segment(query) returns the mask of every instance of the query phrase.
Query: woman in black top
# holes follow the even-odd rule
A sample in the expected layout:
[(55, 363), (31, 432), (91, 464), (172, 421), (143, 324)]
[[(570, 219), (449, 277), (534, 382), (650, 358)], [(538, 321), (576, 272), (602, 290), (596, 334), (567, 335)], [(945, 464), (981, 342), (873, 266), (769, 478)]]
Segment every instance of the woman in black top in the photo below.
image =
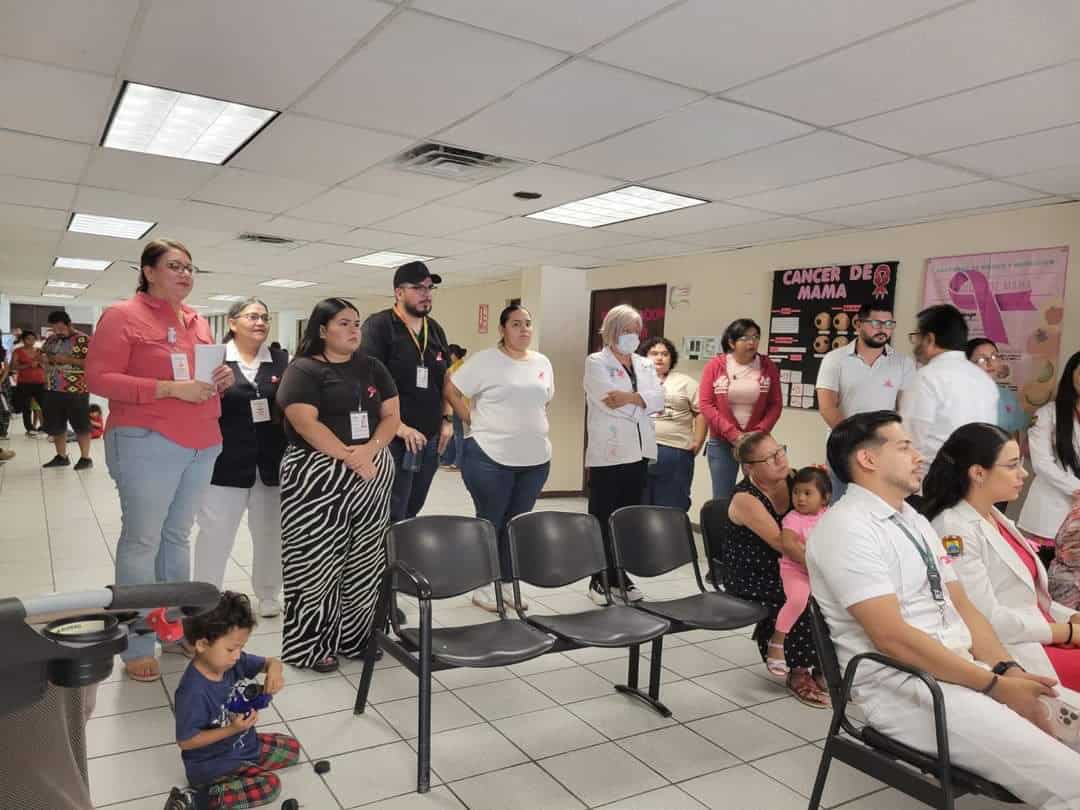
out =
[(367, 646), (385, 562), (382, 538), (389, 523), (389, 503), (394, 474), (393, 459), (386, 448), (400, 425), (398, 392), (386, 368), (360, 348), (360, 318), (357, 309), (346, 300), (331, 297), (315, 305), (295, 358), (286, 371), (276, 400), (285, 413), (288, 444), (281, 466), (282, 532), (285, 605), (282, 661), (326, 673), (338, 668), (338, 655), (360, 657)]
[(199, 529), (194, 558), (194, 579), (222, 587), (226, 567), (245, 509), (253, 546), (252, 581), (261, 616), (270, 617), (280, 614), (279, 593), (282, 585), (279, 468), (285, 445), (281, 413), (274, 400), (288, 361), (284, 352), (269, 349), (264, 345), (269, 333), (270, 316), (268, 306), (257, 298), (235, 303), (228, 311), (225, 362), (233, 371), (233, 384), (222, 393), (220, 424), (223, 439), (222, 450), (215, 464), (210, 487), (197, 516)]
[[(736, 458), (743, 468), (744, 478), (735, 488), (728, 511), (730, 524), (722, 545), (722, 557), (726, 572), (725, 591), (737, 597), (762, 604), (770, 609), (769, 616), (757, 624), (753, 637), (758, 645), (763, 662), (767, 655), (767, 645), (775, 629), (776, 616), (786, 599), (779, 571), (779, 561), (781, 554), (781, 519), (791, 508), (789, 481), (791, 470), (786, 457), (786, 449), (765, 432), (751, 432), (743, 435), (735, 447)], [(786, 636), (784, 644), (785, 660), (789, 669), (787, 685), (795, 697), (805, 704), (823, 708), (829, 705), (828, 694), (814, 676), (818, 661), (813, 642), (809, 611), (805, 611)]]

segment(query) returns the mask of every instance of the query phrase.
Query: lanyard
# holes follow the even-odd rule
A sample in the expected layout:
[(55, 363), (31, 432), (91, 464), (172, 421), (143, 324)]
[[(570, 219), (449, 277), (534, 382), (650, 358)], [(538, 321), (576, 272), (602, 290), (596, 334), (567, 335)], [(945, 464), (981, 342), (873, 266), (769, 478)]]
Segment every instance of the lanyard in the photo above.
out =
[(927, 578), (930, 586), (932, 596), (937, 605), (944, 621), (944, 609), (945, 599), (940, 572), (937, 567), (935, 559), (924, 537), (920, 542), (911, 532), (895, 513), (889, 518), (904, 534), (914, 546), (926, 567)]
[(421, 366), (425, 365), (425, 356), (428, 346), (428, 326), (427, 317), (423, 318), (422, 334), (423, 338), (423, 347), (420, 343), (413, 331), (400, 315), (395, 308), (393, 311), (395, 316), (402, 322), (406, 329), (419, 354)]

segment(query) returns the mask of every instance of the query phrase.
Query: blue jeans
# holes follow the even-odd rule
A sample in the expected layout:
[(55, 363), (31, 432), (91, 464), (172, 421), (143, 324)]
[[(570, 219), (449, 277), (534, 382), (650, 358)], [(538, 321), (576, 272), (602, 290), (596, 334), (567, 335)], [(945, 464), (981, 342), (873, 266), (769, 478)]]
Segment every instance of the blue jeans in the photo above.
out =
[[(221, 444), (202, 450), (186, 448), (147, 428), (117, 427), (105, 434), (106, 465), (118, 489), (122, 512), (122, 528), (116, 551), (116, 583), (124, 585), (187, 581), (191, 580), (190, 533), (197, 513), (209, 488), (215, 462), (221, 451)], [(128, 648), (122, 655), (125, 661), (152, 656), (154, 651), (154, 635), (131, 636)]]
[(694, 473), (695, 453), (690, 450), (658, 445), (658, 459), (648, 465), (645, 488), (642, 504), (672, 507), (685, 511), (689, 510), (691, 503), (691, 487)]
[(420, 458), (420, 469), (415, 471), (403, 469), (402, 461), (406, 451), (404, 440), (395, 437), (391, 442), (389, 448), (394, 460), (395, 468), (395, 476), (391, 493), (390, 512), (391, 523), (416, 516), (423, 507), (434, 476), (438, 468), (439, 460), (437, 451), (439, 439), (438, 435), (428, 439), (425, 446), (418, 454)]
[(706, 453), (711, 476), (712, 494), (712, 499), (730, 498), (735, 485), (739, 470), (739, 466), (734, 457), (732, 445), (724, 439), (710, 438), (707, 443)]
[(498, 535), (502, 570), (504, 579), (509, 579), (511, 575), (504, 532), (507, 523), (514, 517), (532, 510), (549, 474), (550, 462), (532, 466), (509, 466), (500, 464), (489, 457), (472, 437), (465, 440), (460, 464), (463, 480), (473, 500), (477, 517), (489, 520), (495, 527)]

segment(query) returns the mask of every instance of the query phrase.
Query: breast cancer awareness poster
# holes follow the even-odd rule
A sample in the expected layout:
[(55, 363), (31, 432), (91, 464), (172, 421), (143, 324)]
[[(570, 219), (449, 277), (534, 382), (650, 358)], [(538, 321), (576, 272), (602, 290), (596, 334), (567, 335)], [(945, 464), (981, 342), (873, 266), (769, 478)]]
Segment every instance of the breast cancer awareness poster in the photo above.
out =
[(924, 283), (923, 306), (951, 303), (966, 315), (970, 338), (985, 337), (995, 342), (1003, 359), (998, 382), (1016, 390), (1025, 410), (1032, 412), (1052, 398), (1058, 371), (1068, 256), (1068, 247), (1038, 249), (932, 258), (928, 259)]

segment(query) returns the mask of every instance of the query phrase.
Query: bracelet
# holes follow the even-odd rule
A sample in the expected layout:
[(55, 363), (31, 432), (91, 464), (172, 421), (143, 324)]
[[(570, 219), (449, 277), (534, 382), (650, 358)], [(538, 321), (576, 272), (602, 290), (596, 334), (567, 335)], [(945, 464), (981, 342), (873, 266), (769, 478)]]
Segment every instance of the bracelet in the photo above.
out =
[(1000, 676), (994, 674), (989, 684), (979, 692), (982, 694), (989, 696), (994, 688), (998, 681)]

